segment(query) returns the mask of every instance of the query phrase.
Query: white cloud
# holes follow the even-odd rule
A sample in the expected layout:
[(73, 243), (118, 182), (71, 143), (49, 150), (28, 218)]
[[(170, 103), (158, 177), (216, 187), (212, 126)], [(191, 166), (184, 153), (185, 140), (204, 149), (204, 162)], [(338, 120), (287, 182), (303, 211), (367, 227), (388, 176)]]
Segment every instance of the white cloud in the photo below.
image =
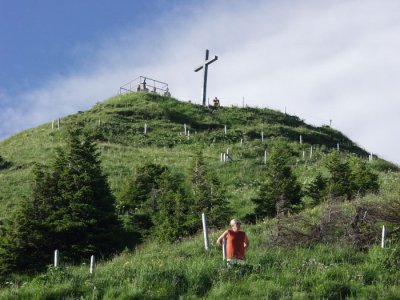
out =
[[(73, 75), (59, 76), (35, 90), (15, 97), (29, 109), (16, 106), (12, 112), (1, 113), (0, 118), (20, 129), (36, 125), (64, 115), (88, 108), (95, 103), (115, 94), (121, 84), (140, 75), (144, 75), (169, 83), (173, 95), (182, 100), (193, 100), (200, 104), (202, 79), (201, 73), (194, 73), (194, 67), (203, 60), (205, 48), (209, 48), (211, 56), (218, 55), (220, 59), (209, 67), (208, 97), (221, 97), (223, 105), (241, 104), (243, 95), (246, 104), (283, 110), (296, 115), (315, 125), (329, 124), (329, 119), (333, 121), (332, 126), (342, 131), (361, 146), (387, 159), (400, 163), (395, 135), (400, 122), (395, 114), (399, 104), (400, 87), (398, 83), (400, 79), (400, 42), (397, 37), (400, 30), (400, 20), (395, 13), (399, 11), (400, 3), (394, 0), (380, 1), (303, 1), (231, 1), (220, 0), (206, 5), (179, 7), (173, 12), (159, 17), (151, 28), (137, 28), (119, 33), (115, 38), (98, 47), (91, 60)], [(0, 135), (16, 132), (6, 128), (0, 131)], [(19, 122), (22, 118), (26, 121), (24, 127)]]

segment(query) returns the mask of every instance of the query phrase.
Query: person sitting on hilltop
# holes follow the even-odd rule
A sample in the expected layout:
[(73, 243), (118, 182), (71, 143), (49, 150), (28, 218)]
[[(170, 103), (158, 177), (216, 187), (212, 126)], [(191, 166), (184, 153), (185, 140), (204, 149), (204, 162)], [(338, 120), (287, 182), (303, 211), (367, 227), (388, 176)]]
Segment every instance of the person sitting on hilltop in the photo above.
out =
[(172, 96), (171, 95), (168, 88), (167, 86), (165, 93), (164, 91), (164, 96), (168, 97)]
[(216, 97), (213, 99), (214, 107), (219, 107), (220, 105), (220, 100)]

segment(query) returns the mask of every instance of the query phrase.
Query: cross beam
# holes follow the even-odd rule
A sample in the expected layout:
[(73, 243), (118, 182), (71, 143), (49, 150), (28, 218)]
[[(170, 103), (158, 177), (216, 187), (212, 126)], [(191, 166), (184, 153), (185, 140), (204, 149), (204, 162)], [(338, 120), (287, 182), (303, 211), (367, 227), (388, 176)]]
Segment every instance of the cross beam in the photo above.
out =
[(206, 49), (205, 58), (205, 62), (197, 67), (194, 71), (197, 72), (203, 69), (203, 87), (202, 94), (203, 106), (207, 105), (206, 104), (206, 97), (207, 81), (208, 65), (216, 61), (218, 58), (216, 55), (213, 59), (209, 59), (209, 51), (210, 50)]

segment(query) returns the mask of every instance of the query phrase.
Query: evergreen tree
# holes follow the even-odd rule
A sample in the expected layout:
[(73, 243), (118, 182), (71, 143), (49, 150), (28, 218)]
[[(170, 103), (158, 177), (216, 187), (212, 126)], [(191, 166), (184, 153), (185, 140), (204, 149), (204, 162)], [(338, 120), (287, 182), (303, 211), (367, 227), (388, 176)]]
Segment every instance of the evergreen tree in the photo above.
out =
[(162, 241), (173, 242), (189, 234), (188, 214), (190, 209), (190, 202), (188, 194), (184, 186), (184, 177), (180, 174), (173, 174), (168, 171), (163, 173), (159, 179), (160, 191), (158, 201), (158, 207), (157, 211), (152, 218), (155, 225), (154, 233), (157, 238)]
[(353, 196), (353, 180), (350, 167), (348, 162), (340, 157), (339, 152), (335, 151), (328, 155), (326, 162), (326, 166), (330, 173), (330, 177), (328, 183), (328, 190), (333, 198), (343, 197), (350, 200)]
[(205, 163), (203, 155), (198, 152), (191, 166), (191, 170), (192, 174), (191, 178), (193, 199), (192, 213), (194, 229), (199, 229), (198, 221), (202, 213), (206, 213), (210, 225), (220, 227), (225, 225), (229, 219), (231, 214), (231, 210), (226, 199), (225, 193), (218, 178), (213, 173)]
[(368, 161), (355, 157), (350, 160), (350, 165), (353, 182), (353, 191), (363, 196), (369, 192), (375, 193), (379, 191), (378, 175), (373, 172), (367, 162)]
[(287, 143), (281, 142), (277, 142), (271, 149), (271, 151), (267, 161), (267, 169), (266, 167), (264, 182), (262, 183), (257, 197), (251, 200), (256, 204), (255, 211), (256, 216), (261, 217), (274, 217), (278, 213), (294, 207), (295, 205), (300, 203), (301, 194), (301, 190), (300, 186), (297, 182), (296, 176), (293, 174), (290, 163), (292, 156)]
[(154, 225), (153, 220), (154, 215), (158, 210), (158, 204), (160, 193), (160, 179), (164, 173), (169, 172), (167, 167), (152, 163), (146, 163), (138, 168), (135, 177), (128, 181), (121, 193), (119, 199), (120, 212), (124, 221), (124, 225), (126, 229), (140, 234), (142, 238), (149, 235)]
[(121, 232), (120, 224), (115, 213), (115, 202), (108, 185), (106, 177), (102, 174), (98, 153), (95, 145), (89, 136), (81, 134), (80, 130), (69, 130), (68, 135), (66, 149), (57, 151), (56, 157), (49, 171), (46, 172), (40, 169), (35, 169), (31, 197), (22, 202), (14, 217), (7, 222), (5, 231), (0, 246), (0, 265), (4, 265), (2, 272), (31, 270), (40, 268), (50, 263), (49, 257), (55, 249), (60, 250), (64, 261), (78, 261), (92, 254), (107, 256), (113, 254), (119, 247), (118, 237)]
[(313, 200), (314, 204), (319, 204), (326, 196), (327, 182), (320, 172), (318, 172), (316, 176), (309, 183), (304, 186), (304, 195), (311, 197)]

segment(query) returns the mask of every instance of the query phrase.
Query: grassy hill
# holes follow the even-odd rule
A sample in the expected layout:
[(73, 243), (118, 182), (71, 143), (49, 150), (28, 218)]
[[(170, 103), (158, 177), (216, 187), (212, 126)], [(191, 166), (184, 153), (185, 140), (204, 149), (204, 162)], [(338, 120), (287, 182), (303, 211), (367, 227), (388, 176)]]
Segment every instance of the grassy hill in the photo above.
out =
[[(51, 122), (29, 130), (24, 131), (5, 140), (0, 143), (0, 155), (11, 163), (10, 167), (0, 171), (0, 217), (6, 215), (18, 200), (29, 195), (29, 187), (32, 169), (35, 163), (48, 164), (56, 148), (63, 146), (63, 139), (67, 125), (83, 123), (86, 129), (96, 134), (101, 152), (104, 169), (108, 176), (113, 191), (118, 192), (126, 177), (133, 172), (138, 163), (150, 161), (184, 169), (196, 150), (202, 150), (209, 164), (217, 167), (221, 180), (231, 192), (232, 202), (242, 207), (244, 199), (237, 199), (238, 195), (248, 199), (252, 193), (252, 187), (258, 175), (258, 170), (262, 167), (264, 154), (273, 139), (280, 138), (293, 142), (298, 152), (299, 160), (310, 162), (309, 156), (312, 145), (314, 156), (310, 161), (315, 162), (325, 153), (339, 146), (342, 151), (350, 152), (367, 157), (367, 152), (362, 149), (340, 132), (327, 126), (317, 127), (307, 125), (300, 118), (269, 109), (222, 107), (215, 109), (183, 102), (149, 93), (145, 94), (134, 93), (112, 98), (97, 104), (90, 110), (61, 118), (59, 130), (56, 122)], [(228, 150), (234, 162), (227, 164), (220, 163), (220, 154)], [(188, 135), (183, 134), (185, 123)], [(145, 123), (148, 130), (144, 134)], [(301, 134), (303, 145), (299, 143)], [(246, 172), (234, 172), (242, 169)]]
[[(155, 162), (186, 173), (196, 151), (202, 150), (206, 161), (216, 172), (227, 192), (227, 196), (235, 215), (240, 218), (253, 211), (251, 199), (255, 196), (265, 168), (264, 156), (276, 139), (288, 141), (296, 156), (294, 170), (300, 181), (305, 182), (319, 171), (324, 173), (323, 160), (339, 144), (342, 155), (355, 155), (367, 159), (368, 153), (338, 131), (327, 126), (317, 127), (306, 124), (300, 118), (269, 109), (229, 107), (210, 108), (183, 102), (149, 93), (135, 93), (116, 97), (94, 105), (90, 110), (61, 118), (60, 125), (51, 122), (15, 135), (0, 143), (0, 154), (9, 164), (0, 170), (0, 218), (6, 218), (21, 199), (29, 197), (34, 164), (49, 164), (57, 147), (63, 147), (66, 127), (80, 124), (96, 136), (101, 154), (102, 167), (108, 178), (113, 194), (118, 195), (123, 185), (143, 162)], [(213, 245), (208, 253), (203, 249), (201, 235), (188, 238), (177, 244), (163, 245), (148, 241), (134, 251), (127, 251), (108, 262), (101, 262), (93, 275), (88, 274), (87, 265), (66, 266), (33, 276), (17, 275), (0, 283), (0, 298), (11, 299), (77, 299), (179, 299), (215, 298), (254, 299), (323, 299), (377, 299), (399, 299), (400, 257), (398, 241), (393, 241), (390, 248), (383, 250), (373, 245), (364, 253), (345, 243), (339, 243), (342, 231), (337, 232), (337, 243), (314, 243), (305, 247), (278, 247), (275, 243), (277, 225), (273, 219), (245, 227), (251, 241), (247, 267), (227, 269), (222, 261), (220, 251)], [(370, 164), (380, 177), (381, 189), (379, 195), (368, 195), (355, 203), (344, 203), (334, 209), (343, 211), (343, 218), (349, 218), (360, 202), (379, 202), (398, 197), (400, 179), (397, 166), (376, 157)], [(306, 208), (300, 216), (315, 223), (319, 222), (328, 206), (325, 202), (321, 206)], [(232, 160), (221, 162), (221, 153), (228, 151)], [(211, 240), (215, 240), (220, 231), (212, 227)], [(306, 233), (308, 224), (303, 222), (301, 230)]]

